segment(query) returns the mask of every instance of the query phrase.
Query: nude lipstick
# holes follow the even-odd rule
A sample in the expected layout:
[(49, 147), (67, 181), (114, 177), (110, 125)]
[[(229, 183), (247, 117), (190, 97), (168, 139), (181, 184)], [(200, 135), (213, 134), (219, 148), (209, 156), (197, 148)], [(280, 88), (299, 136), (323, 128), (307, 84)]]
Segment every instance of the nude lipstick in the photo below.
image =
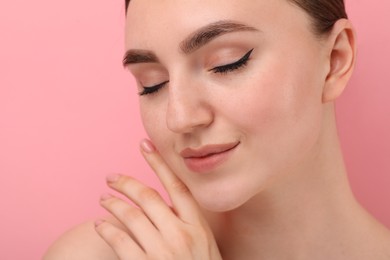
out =
[(181, 151), (180, 154), (183, 158), (186, 165), (191, 171), (201, 173), (206, 173), (211, 171), (224, 162), (228, 159), (235, 149), (241, 142), (233, 142), (235, 143), (218, 144), (206, 145), (196, 149), (188, 148)]

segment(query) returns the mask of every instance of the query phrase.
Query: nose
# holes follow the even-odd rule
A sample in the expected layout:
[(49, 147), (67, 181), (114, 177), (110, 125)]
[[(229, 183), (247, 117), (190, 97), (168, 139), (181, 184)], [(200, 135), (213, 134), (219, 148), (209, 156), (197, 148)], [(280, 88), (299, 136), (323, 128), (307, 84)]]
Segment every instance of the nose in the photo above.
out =
[(198, 129), (209, 126), (213, 120), (213, 112), (211, 108), (211, 105), (204, 90), (193, 85), (177, 85), (172, 81), (169, 82), (169, 97), (166, 115), (167, 128), (176, 133), (190, 133)]

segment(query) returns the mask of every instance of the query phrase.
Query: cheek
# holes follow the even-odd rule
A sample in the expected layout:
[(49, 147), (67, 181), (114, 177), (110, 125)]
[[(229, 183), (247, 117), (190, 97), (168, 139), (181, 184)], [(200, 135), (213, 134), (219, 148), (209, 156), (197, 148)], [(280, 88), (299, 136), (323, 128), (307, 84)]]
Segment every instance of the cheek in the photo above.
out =
[(317, 140), (321, 127), (322, 117), (321, 86), (317, 72), (307, 64), (302, 67), (284, 62), (275, 62), (274, 64), (268, 63), (267, 68), (245, 82), (244, 87), (232, 101), (229, 111), (225, 111), (225, 117), (237, 127), (247, 141), (248, 149), (263, 159), (261, 165), (274, 169), (289, 165), (293, 162), (299, 160), (297, 156), (304, 156)]
[(165, 161), (173, 170), (178, 170), (174, 168), (179, 164), (179, 162), (175, 153), (175, 134), (167, 128), (166, 117), (166, 105), (162, 99), (157, 102), (153, 102), (141, 100), (140, 105), (141, 118), (146, 132), (150, 139), (158, 150), (161, 155)]
[(240, 93), (238, 98), (236, 93), (235, 97), (232, 102), (231, 110), (226, 113), (228, 115), (233, 115), (239, 120), (240, 124), (245, 125), (249, 132), (255, 133), (264, 130), (265, 128), (280, 124), (285, 126), (293, 124), (297, 124), (308, 117), (318, 116), (318, 110), (321, 106), (321, 96), (318, 90), (318, 86), (316, 86), (307, 80), (301, 80), (297, 74), (293, 75), (281, 75), (278, 73), (270, 73), (261, 77), (253, 82), (246, 84), (246, 89)]
[(169, 144), (169, 137), (166, 125), (166, 119), (164, 111), (162, 108), (162, 104), (153, 104), (153, 101), (141, 100), (140, 103), (140, 110), (142, 122), (146, 132), (149, 137), (153, 143), (158, 149), (161, 153)]

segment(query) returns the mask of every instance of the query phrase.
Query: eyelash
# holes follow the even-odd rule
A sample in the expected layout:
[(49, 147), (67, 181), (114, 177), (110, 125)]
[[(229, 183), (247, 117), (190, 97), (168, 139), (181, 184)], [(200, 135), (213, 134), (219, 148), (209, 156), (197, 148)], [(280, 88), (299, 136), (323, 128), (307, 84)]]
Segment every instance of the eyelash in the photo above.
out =
[[(233, 71), (237, 70), (247, 65), (248, 60), (249, 61), (251, 53), (252, 53), (254, 49), (252, 49), (248, 52), (241, 58), (237, 61), (227, 65), (219, 66), (209, 70), (215, 73), (226, 74)], [(148, 87), (143, 87), (143, 89), (139, 94), (140, 96), (153, 94), (156, 93), (168, 83), (170, 81), (166, 81), (156, 85)]]
[(138, 93), (141, 97), (143, 95), (147, 95), (151, 94), (156, 93), (170, 81), (166, 81), (161, 83), (160, 84), (149, 87), (143, 87), (143, 90), (142, 91)]
[(224, 74), (229, 72), (234, 71), (246, 65), (250, 58), (250, 56), (254, 49), (251, 49), (250, 51), (245, 54), (242, 58), (235, 62), (230, 64), (216, 67), (208, 71), (212, 71), (215, 73), (219, 73)]

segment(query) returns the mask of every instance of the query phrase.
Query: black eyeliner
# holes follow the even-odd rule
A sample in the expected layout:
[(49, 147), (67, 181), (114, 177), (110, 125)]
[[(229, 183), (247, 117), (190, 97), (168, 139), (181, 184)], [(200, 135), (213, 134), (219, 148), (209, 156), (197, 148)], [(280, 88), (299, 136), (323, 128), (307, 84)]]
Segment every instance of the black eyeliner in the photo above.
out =
[(163, 86), (169, 82), (170, 81), (167, 81), (163, 82), (157, 85), (149, 87), (143, 87), (143, 90), (142, 91), (138, 93), (141, 96), (151, 94), (159, 91)]
[(234, 70), (238, 69), (243, 66), (247, 63), (250, 57), (250, 56), (254, 49), (252, 49), (248, 52), (241, 58), (237, 61), (233, 63), (221, 66), (216, 67), (208, 71), (212, 71), (215, 73), (226, 73), (230, 71), (234, 71)]

